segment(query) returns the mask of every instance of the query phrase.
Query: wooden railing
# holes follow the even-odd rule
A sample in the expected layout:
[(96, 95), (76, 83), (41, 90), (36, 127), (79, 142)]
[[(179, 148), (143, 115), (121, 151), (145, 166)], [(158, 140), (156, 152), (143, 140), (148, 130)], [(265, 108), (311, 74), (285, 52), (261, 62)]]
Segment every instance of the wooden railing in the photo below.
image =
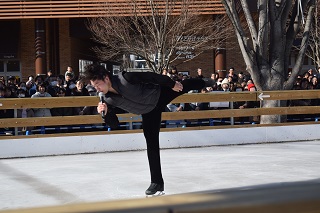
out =
[(249, 187), (214, 191), (208, 191), (195, 193), (171, 195), (145, 199), (120, 200), (104, 202), (84, 203), (72, 204), (56, 206), (24, 209), (8, 210), (0, 211), (2, 213), (76, 213), (80, 212), (95, 213), (109, 213), (113, 212), (124, 213), (136, 212), (145, 213), (153, 212), (166, 213), (176, 212), (183, 213), (226, 213), (243, 212), (250, 213), (263, 212), (282, 213), (287, 212), (304, 213), (319, 212), (320, 206), (320, 185), (319, 180), (290, 183), (272, 184), (261, 186), (253, 186)]
[[(113, 16), (131, 16), (133, 12), (133, 1), (129, 0), (50, 0), (46, 1), (32, 0), (14, 0), (12, 1), (0, 1), (0, 19), (15, 19), (38, 18), (68, 18), (91, 17), (99, 16), (106, 6), (108, 7), (108, 15)], [(225, 12), (224, 8), (220, 0), (197, 0), (192, 2), (189, 9), (196, 11), (201, 14), (224, 14)], [(150, 11), (145, 9), (146, 0), (137, 0), (137, 4), (139, 7), (140, 14), (150, 15)], [(178, 1), (174, 4), (181, 7), (181, 2)], [(165, 3), (160, 0), (156, 3), (160, 5)]]
[[(320, 106), (302, 106), (300, 107), (284, 107), (262, 108), (229, 109), (194, 111), (168, 112), (164, 112), (162, 116), (162, 120), (206, 119), (211, 118), (230, 118), (254, 116), (267, 115), (286, 115), (309, 114), (316, 114), (320, 113)], [(314, 99), (320, 99), (320, 90), (305, 90), (293, 91), (275, 91), (253, 92), (208, 93), (204, 94), (185, 94), (175, 99), (172, 103), (212, 102), (226, 102), (249, 101), (264, 101), (260, 99), (277, 100)], [(82, 96), (84, 97), (30, 98), (20, 98), (0, 99), (0, 110), (11, 109), (15, 109), (15, 116), (18, 109), (27, 108), (46, 108), (67, 107), (96, 106), (99, 101), (98, 97), (92, 97)], [(46, 126), (78, 125), (83, 124), (90, 124), (103, 123), (100, 115), (81, 115), (77, 116), (62, 116), (48, 117), (10, 118), (4, 118), (0, 119), (0, 128), (11, 127)], [(126, 122), (130, 123), (140, 121), (142, 116), (129, 113), (124, 114), (118, 114), (119, 120), (121, 122)]]

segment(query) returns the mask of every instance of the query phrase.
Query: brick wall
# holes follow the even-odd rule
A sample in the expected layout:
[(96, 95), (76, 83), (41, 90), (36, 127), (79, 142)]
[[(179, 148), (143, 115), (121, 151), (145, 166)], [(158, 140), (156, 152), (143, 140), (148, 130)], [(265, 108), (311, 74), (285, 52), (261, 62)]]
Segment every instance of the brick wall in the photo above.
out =
[(69, 30), (69, 19), (59, 19), (59, 38), (60, 60), (60, 74), (64, 74), (67, 68), (67, 66), (71, 66), (73, 67), (76, 65), (72, 64), (71, 55), (72, 51), (73, 51), (71, 47), (71, 40)]
[[(212, 72), (215, 72), (215, 50), (210, 50), (212, 51), (207, 51), (203, 53), (194, 59), (184, 63), (181, 61), (173, 63), (172, 65), (177, 67), (178, 71), (189, 71), (190, 75), (193, 77), (197, 75), (197, 68), (202, 68), (202, 70), (204, 77), (210, 77)], [(235, 37), (233, 37), (230, 42), (227, 43), (226, 48), (226, 71), (228, 71), (230, 67), (234, 67), (235, 69), (235, 73), (237, 74), (242, 71), (242, 72), (246, 73), (246, 66), (243, 59), (239, 46)]]
[(73, 69), (75, 73), (75, 75), (79, 76), (79, 59), (85, 60), (96, 61), (97, 61), (96, 54), (92, 51), (92, 47), (97, 44), (94, 44), (91, 40), (87, 39), (83, 39), (77, 38), (72, 37), (71, 40), (72, 53), (71, 58)]
[(21, 29), (20, 52), (19, 52), (21, 63), (21, 69), (22, 81), (26, 81), (28, 76), (31, 75), (35, 75), (35, 32), (34, 19), (25, 19), (21, 20)]
[[(67, 66), (72, 66), (77, 74), (79, 66), (77, 61), (80, 59), (95, 60), (94, 53), (90, 50), (93, 44), (90, 40), (83, 40), (75, 38), (70, 37), (69, 28), (69, 19), (59, 19), (59, 54), (60, 66), (59, 70), (55, 70), (57, 74), (64, 74), (66, 70)], [(35, 75), (35, 28), (34, 19), (25, 19), (21, 21), (21, 35), (19, 55), (21, 62), (21, 70), (22, 80), (26, 81), (29, 75)], [(46, 58), (47, 62), (49, 62), (50, 58), (49, 51), (50, 46), (48, 34), (48, 26), (47, 24), (46, 49)], [(46, 62), (47, 66), (50, 64)], [(45, 68), (48, 70), (49, 67)]]
[(246, 67), (241, 51), (237, 41), (236, 37), (232, 37), (228, 43), (225, 45), (227, 45), (226, 52), (226, 60), (227, 72), (231, 66), (235, 68), (235, 73), (237, 74), (242, 71), (242, 72), (246, 73)]
[[(35, 75), (35, 30), (34, 19), (25, 19), (21, 21), (21, 31), (20, 50), (21, 70), (22, 80), (25, 81), (27, 80), (27, 76), (31, 75)], [(57, 73), (64, 74), (65, 70), (66, 70), (67, 66), (71, 65), (71, 51), (72, 53), (71, 43), (69, 35), (69, 19), (60, 19), (59, 22), (60, 27), (59, 31), (60, 65), (60, 70), (57, 70)], [(46, 49), (47, 53), (50, 45), (47, 39)], [(49, 53), (46, 56), (47, 62), (50, 58)], [(47, 65), (50, 63), (46, 63)]]
[[(60, 60), (60, 70), (57, 70), (57, 73), (64, 74), (67, 66), (71, 65), (76, 73), (78, 72), (78, 60), (81, 59), (94, 60), (94, 53), (91, 52), (90, 48), (93, 43), (88, 40), (84, 40), (70, 37), (69, 19), (59, 19), (59, 38)], [(35, 36), (34, 23), (34, 19), (25, 19), (21, 21), (21, 47), (20, 52), (22, 76), (22, 80), (26, 80), (28, 75), (35, 75), (35, 45), (34, 40)], [(215, 59), (214, 49), (201, 54), (194, 59), (186, 62), (176, 61), (172, 64), (177, 67), (178, 71), (188, 71), (191, 76), (196, 76), (197, 72), (196, 71), (198, 67), (202, 68), (204, 77), (210, 77), (211, 73), (215, 71), (215, 67), (214, 63)], [(237, 42), (236, 38), (233, 38), (233, 41), (227, 44), (226, 51), (226, 70), (230, 67), (235, 67), (235, 72), (245, 71), (245, 64)], [(47, 53), (51, 44), (47, 43)], [(47, 55), (47, 60), (49, 60), (49, 55)]]
[[(173, 65), (177, 67), (178, 71), (189, 71), (190, 75), (193, 77), (197, 75), (197, 68), (202, 68), (202, 70), (204, 77), (210, 77), (211, 73), (215, 71), (215, 63), (214, 65), (215, 57), (214, 50), (210, 51), (208, 51), (200, 55), (194, 59), (190, 61), (179, 64), (177, 63), (173, 63)], [(239, 47), (237, 45), (239, 44), (235, 44), (231, 47), (227, 47), (226, 52), (226, 71), (228, 71), (230, 67), (234, 67), (235, 69), (235, 73), (237, 74), (242, 71), (242, 72), (246, 73), (245, 67), (246, 69), (246, 67)]]
[(197, 75), (197, 68), (202, 68), (203, 75), (206, 77), (210, 77), (211, 74), (214, 70), (214, 50), (210, 51), (206, 51), (195, 58), (189, 61), (185, 62), (180, 61), (178, 62), (172, 63), (173, 66), (176, 66), (178, 71), (189, 71), (190, 77), (191, 75), (193, 77)]

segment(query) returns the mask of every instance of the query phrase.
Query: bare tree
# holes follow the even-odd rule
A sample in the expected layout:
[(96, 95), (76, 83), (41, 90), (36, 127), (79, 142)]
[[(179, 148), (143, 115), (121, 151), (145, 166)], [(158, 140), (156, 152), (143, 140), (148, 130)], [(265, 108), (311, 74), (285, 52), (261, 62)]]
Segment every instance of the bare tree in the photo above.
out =
[[(258, 90), (274, 90), (291, 89), (295, 79), (301, 69), (309, 38), (315, 2), (314, 0), (260, 0), (256, 1), (257, 11), (257, 19), (251, 13), (247, 0), (221, 0), (234, 27), (238, 42), (245, 62), (247, 67), (247, 71), (251, 74), (253, 80)], [(288, 78), (288, 71), (290, 56), (292, 49), (293, 43), (298, 33), (301, 28), (303, 28), (303, 35), (301, 43), (301, 47), (290, 77)], [(261, 117), (261, 123), (276, 123), (279, 119), (279, 115), (265, 115)], [(268, 100), (264, 100), (261, 107), (274, 107), (278, 105), (278, 101)], [(240, 19), (241, 13), (245, 16), (246, 21), (241, 23)], [(248, 31), (244, 30), (247, 26)]]
[[(222, 15), (215, 16), (215, 18), (211, 15), (201, 15), (197, 9), (193, 6), (193, 0), (184, 0), (180, 1), (170, 0), (134, 0), (127, 3), (131, 5), (131, 16), (108, 16), (109, 12), (112, 8), (105, 4), (105, 8), (101, 13), (100, 17), (89, 19), (88, 27), (93, 34), (94, 40), (103, 46), (95, 47), (95, 51), (100, 58), (104, 60), (122, 60), (124, 56), (135, 55), (145, 60), (149, 68), (154, 72), (159, 73), (171, 63), (179, 57), (175, 52), (183, 53), (191, 50), (195, 53), (193, 57), (185, 60), (190, 60), (205, 50), (221, 47), (228, 37), (231, 30), (227, 27), (228, 23), (228, 19)], [(130, 63), (126, 62), (124, 66), (128, 67)], [(178, 47), (179, 51), (175, 51)]]
[(316, 4), (315, 11), (313, 14), (314, 25), (310, 32), (310, 36), (309, 47), (306, 53), (307, 56), (311, 59), (318, 69), (320, 68), (320, 15), (320, 1), (318, 0), (316, 0)]

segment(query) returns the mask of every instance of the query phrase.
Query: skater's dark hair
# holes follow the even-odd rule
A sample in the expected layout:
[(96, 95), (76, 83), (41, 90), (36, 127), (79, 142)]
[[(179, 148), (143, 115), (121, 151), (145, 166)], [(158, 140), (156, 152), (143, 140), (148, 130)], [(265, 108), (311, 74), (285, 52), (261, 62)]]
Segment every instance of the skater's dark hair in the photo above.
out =
[(105, 67), (101, 65), (97, 64), (90, 64), (85, 67), (84, 76), (85, 80), (89, 81), (92, 80), (92, 81), (99, 80), (104, 80), (107, 75), (111, 80), (112, 76), (112, 73), (105, 69)]

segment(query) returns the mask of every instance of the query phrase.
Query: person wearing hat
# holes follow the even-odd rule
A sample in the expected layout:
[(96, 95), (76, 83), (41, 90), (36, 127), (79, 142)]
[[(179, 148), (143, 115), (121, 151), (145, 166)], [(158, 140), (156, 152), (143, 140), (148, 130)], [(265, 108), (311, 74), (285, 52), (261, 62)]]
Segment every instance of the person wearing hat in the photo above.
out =
[(256, 91), (256, 88), (254, 84), (253, 83), (249, 83), (247, 86), (248, 91)]
[[(260, 102), (258, 101), (246, 101), (243, 105), (239, 106), (239, 109), (252, 108), (259, 108), (260, 106)], [(249, 83), (247, 85), (247, 89), (249, 92), (253, 92), (257, 91), (255, 85), (250, 80)], [(260, 121), (260, 116), (249, 116), (249, 122), (255, 123), (259, 123)]]
[[(246, 101), (243, 105), (239, 106), (239, 109), (250, 108), (255, 108), (259, 106), (259, 102), (257, 101)], [(247, 88), (249, 92), (253, 92), (256, 91), (256, 88), (254, 84), (253, 83), (249, 83), (247, 86)]]
[(229, 91), (230, 87), (230, 83), (227, 78), (224, 78), (222, 82), (221, 83), (221, 90), (226, 92)]

